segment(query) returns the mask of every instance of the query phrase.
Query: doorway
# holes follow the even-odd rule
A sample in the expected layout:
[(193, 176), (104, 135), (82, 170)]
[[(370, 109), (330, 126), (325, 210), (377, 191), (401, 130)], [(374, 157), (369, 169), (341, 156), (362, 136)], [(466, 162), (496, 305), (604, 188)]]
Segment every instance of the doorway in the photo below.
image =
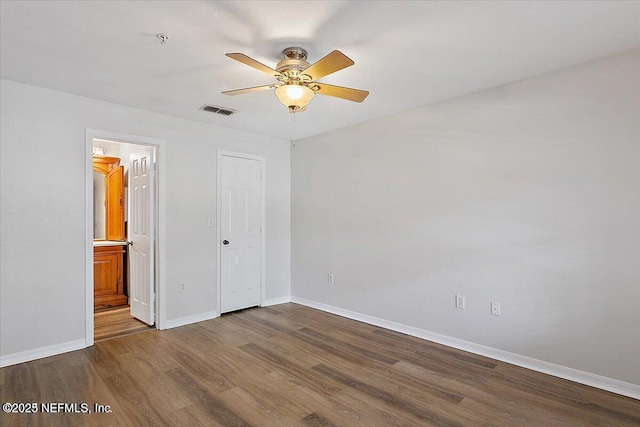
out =
[(264, 157), (219, 150), (217, 161), (218, 177), (217, 181), (218, 253), (218, 313), (225, 313), (251, 307), (262, 305), (264, 300), (264, 269), (265, 237), (264, 222), (265, 191), (264, 168), (265, 162)]
[[(161, 258), (164, 252), (160, 243), (161, 198), (160, 171), (159, 162), (162, 158), (162, 142), (139, 137), (115, 134), (101, 131), (87, 130), (88, 171), (87, 176), (87, 240), (86, 303), (86, 345), (90, 346), (95, 341), (148, 330), (153, 326), (159, 329), (162, 310), (158, 303), (162, 285)], [(113, 174), (120, 175), (121, 179), (111, 180)], [(102, 181), (107, 188), (99, 189)]]

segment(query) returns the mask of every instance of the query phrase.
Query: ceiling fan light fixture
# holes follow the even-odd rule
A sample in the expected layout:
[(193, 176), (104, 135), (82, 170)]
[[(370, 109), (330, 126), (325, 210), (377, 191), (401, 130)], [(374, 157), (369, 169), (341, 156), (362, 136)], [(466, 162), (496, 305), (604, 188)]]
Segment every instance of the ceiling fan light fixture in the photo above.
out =
[(225, 53), (226, 56), (274, 77), (279, 83), (226, 91), (222, 93), (231, 96), (253, 92), (275, 89), (274, 93), (280, 102), (292, 113), (306, 111), (306, 107), (313, 98), (316, 93), (360, 103), (369, 95), (368, 91), (338, 86), (317, 82), (318, 79), (355, 64), (354, 62), (340, 51), (335, 50), (313, 64), (306, 62), (307, 54), (305, 50), (299, 47), (290, 47), (283, 51), (283, 59), (277, 64), (275, 69), (265, 65), (241, 53)]
[(275, 94), (279, 101), (292, 112), (300, 111), (306, 107), (315, 95), (314, 91), (303, 85), (291, 84), (278, 86), (275, 90)]

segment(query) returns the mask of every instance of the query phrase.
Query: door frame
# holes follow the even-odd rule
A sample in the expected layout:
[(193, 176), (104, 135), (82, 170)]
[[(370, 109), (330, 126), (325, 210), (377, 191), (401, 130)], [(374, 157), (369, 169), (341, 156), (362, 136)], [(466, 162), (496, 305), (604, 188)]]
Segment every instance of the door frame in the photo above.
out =
[(166, 215), (166, 179), (164, 163), (166, 148), (165, 141), (160, 139), (112, 132), (108, 131), (86, 128), (85, 133), (85, 220), (85, 227), (86, 231), (85, 246), (85, 347), (93, 346), (94, 342), (94, 315), (93, 294), (94, 288), (93, 265), (93, 170), (92, 165), (93, 151), (93, 139), (99, 139), (122, 143), (141, 145), (156, 148), (156, 168), (155, 181), (157, 185), (155, 206), (156, 210), (156, 223), (154, 244), (156, 256), (155, 263), (155, 296), (155, 328), (164, 330), (166, 322), (166, 302), (164, 298), (166, 286), (165, 262), (166, 258), (166, 249), (164, 240), (166, 233), (165, 219)]
[(216, 170), (216, 236), (217, 240), (216, 249), (216, 266), (217, 272), (216, 276), (217, 298), (217, 303), (216, 308), (218, 316), (221, 315), (221, 228), (220, 220), (221, 216), (221, 161), (222, 157), (234, 157), (258, 161), (260, 162), (261, 184), (261, 210), (260, 215), (262, 226), (262, 231), (260, 236), (261, 242), (261, 276), (260, 285), (261, 289), (260, 296), (260, 306), (263, 307), (266, 300), (266, 285), (265, 276), (266, 270), (265, 266), (266, 250), (265, 240), (266, 230), (266, 174), (265, 165), (266, 161), (265, 157), (249, 154), (220, 149), (217, 149)]

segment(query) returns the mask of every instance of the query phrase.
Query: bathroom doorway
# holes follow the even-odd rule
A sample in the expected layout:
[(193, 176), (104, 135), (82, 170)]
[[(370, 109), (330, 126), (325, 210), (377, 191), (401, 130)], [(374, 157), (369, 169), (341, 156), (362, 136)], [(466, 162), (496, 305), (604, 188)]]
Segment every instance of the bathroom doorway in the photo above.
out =
[(159, 263), (160, 253), (159, 238), (160, 200), (158, 168), (160, 146), (144, 139), (87, 130), (87, 141), (90, 152), (89, 166), (92, 174), (87, 174), (87, 233), (90, 237), (87, 253), (87, 323), (86, 340), (88, 346), (97, 341), (158, 328), (160, 277)]

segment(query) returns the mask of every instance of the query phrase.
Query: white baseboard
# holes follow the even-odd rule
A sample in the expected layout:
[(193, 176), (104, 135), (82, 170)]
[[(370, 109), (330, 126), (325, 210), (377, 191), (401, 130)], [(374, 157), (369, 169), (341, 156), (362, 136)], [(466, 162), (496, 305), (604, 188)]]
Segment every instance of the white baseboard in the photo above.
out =
[(1, 356), (0, 357), (0, 368), (34, 360), (81, 349), (87, 347), (85, 339), (81, 339), (64, 343), (39, 348)]
[[(0, 356), (0, 368), (60, 354), (85, 348), (87, 347), (85, 339), (74, 341), (25, 351), (17, 353)], [(162, 329), (168, 329), (215, 318), (219, 316), (218, 312), (213, 311), (176, 319), (166, 320)]]
[(547, 362), (463, 340), (398, 323), (306, 299), (292, 296), (291, 302), (303, 305), (344, 317), (427, 340), (501, 361), (572, 381), (601, 389), (640, 400), (640, 386), (614, 379)]
[(291, 298), (290, 296), (286, 296), (286, 297), (275, 298), (263, 300), (262, 306), (264, 307), (281, 304), (287, 303), (291, 302)]
[(198, 314), (175, 319), (166, 319), (161, 329), (169, 329), (178, 327), (207, 320), (213, 319), (219, 317), (219, 313), (216, 311), (207, 312)]

